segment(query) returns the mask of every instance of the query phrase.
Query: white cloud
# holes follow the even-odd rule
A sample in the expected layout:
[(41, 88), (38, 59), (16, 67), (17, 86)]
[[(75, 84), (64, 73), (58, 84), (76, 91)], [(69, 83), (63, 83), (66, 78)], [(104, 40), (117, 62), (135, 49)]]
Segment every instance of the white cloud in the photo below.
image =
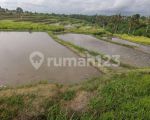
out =
[(117, 11), (122, 12), (126, 12), (141, 13), (150, 14), (150, 0), (0, 0), (0, 6), (5, 7), (14, 8), (18, 6), (22, 7), (26, 10), (29, 10), (41, 12), (48, 12), (67, 13), (94, 13), (92, 14), (104, 12), (106, 11), (106, 14), (108, 11), (115, 12)]

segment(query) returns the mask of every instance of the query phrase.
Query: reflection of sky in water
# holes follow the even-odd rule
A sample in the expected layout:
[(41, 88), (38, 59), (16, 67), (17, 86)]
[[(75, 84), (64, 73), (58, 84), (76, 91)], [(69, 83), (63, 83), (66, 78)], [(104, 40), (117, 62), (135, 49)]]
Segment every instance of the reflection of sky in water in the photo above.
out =
[(59, 35), (59, 39), (60, 38), (66, 41), (72, 42), (74, 44), (90, 50), (105, 54), (112, 55), (120, 55), (121, 61), (121, 62), (135, 66), (142, 67), (146, 67), (150, 66), (150, 54), (145, 53), (134, 49), (132, 48), (127, 47), (115, 44), (101, 40), (99, 40), (89, 35), (75, 34), (66, 34), (64, 35)]
[(45, 58), (50, 57), (55, 57), (57, 58), (62, 57), (71, 58), (73, 57), (78, 58), (78, 56), (74, 53), (65, 47), (52, 40), (47, 33), (39, 32), (27, 33), (29, 32), (0, 32), (0, 63), (0, 83), (11, 85), (18, 85), (34, 83), (45, 80), (51, 82), (51, 83), (70, 84), (77, 83), (88, 78), (91, 78), (100, 74), (96, 69), (90, 66), (91, 67), (49, 67), (47, 66), (47, 62), (45, 60), (44, 62), (40, 68), (41, 69), (35, 70), (35, 69), (32, 65), (29, 58), (31, 53), (38, 51), (42, 53), (43, 53)]

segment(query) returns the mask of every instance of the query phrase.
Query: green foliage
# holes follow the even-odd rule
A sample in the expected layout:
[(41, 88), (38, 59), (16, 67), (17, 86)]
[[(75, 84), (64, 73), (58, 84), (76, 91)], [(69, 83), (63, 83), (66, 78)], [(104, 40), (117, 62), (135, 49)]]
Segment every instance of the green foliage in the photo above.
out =
[(67, 90), (66, 92), (62, 94), (62, 98), (67, 101), (71, 100), (75, 97), (76, 93), (74, 90)]
[[(87, 16), (89, 15), (76, 15), (78, 14), (72, 15), (67, 15), (51, 14), (45, 13), (47, 14), (41, 13), (34, 13), (26, 11), (27, 12), (23, 12), (22, 8), (19, 7), (15, 10), (10, 10), (2, 8), (0, 8), (0, 20), (13, 20), (19, 22), (24, 22), (26, 21), (34, 23), (42, 23), (47, 25), (48, 26), (54, 24), (58, 27), (60, 25), (65, 26), (70, 25), (72, 26), (70, 31), (80, 33), (90, 34), (99, 35), (114, 33), (117, 34), (128, 34), (132, 35), (141, 36), (150, 37), (150, 19), (149, 17), (141, 16), (140, 14), (136, 14), (132, 16), (122, 16), (121, 14), (109, 16), (99, 15)], [(37, 30), (50, 30), (50, 28), (44, 27), (44, 29), (42, 25), (42, 28), (35, 29)], [(7, 30), (10, 28), (6, 28)], [(73, 26), (73, 30), (72, 28)]]
[[(148, 69), (140, 69), (136, 70), (133, 70), (129, 72), (125, 73), (117, 74), (108, 74), (110, 75), (95, 78), (82, 85), (81, 90), (86, 90), (92, 93), (94, 93), (87, 110), (84, 112), (80, 112), (68, 111), (69, 109), (66, 110), (63, 106), (63, 102), (61, 101), (70, 102), (75, 96), (76, 90), (73, 90), (69, 89), (63, 93), (60, 93), (56, 96), (52, 98), (47, 98), (43, 100), (41, 105), (38, 106), (40, 106), (44, 109), (43, 113), (35, 114), (37, 115), (32, 117), (33, 119), (46, 120), (102, 120), (110, 120), (115, 119), (119, 120), (124, 119), (129, 120), (140, 119), (149, 120), (150, 118), (150, 70)], [(12, 95), (14, 96), (6, 97), (0, 97), (0, 119), (3, 120), (10, 120), (16, 118), (16, 116), (21, 112), (22, 114), (24, 109), (28, 106), (32, 107), (33, 101), (34, 101), (36, 96), (32, 95), (23, 96), (19, 95)]]
[(88, 21), (90, 23), (93, 25), (96, 25), (102, 27), (106, 30), (112, 33), (119, 34), (127, 34), (141, 36), (150, 37), (149, 33), (149, 29), (150, 30), (148, 26), (150, 25), (150, 19), (149, 17), (145, 18), (147, 17), (142, 17), (138, 14), (136, 14), (132, 16), (122, 16), (119, 14), (117, 15), (108, 16), (100, 15), (89, 16), (83, 15), (71, 15), (72, 18), (75, 18)]
[(23, 13), (23, 9), (19, 7), (17, 7), (16, 10), (17, 13)]
[(47, 120), (69, 120), (67, 118), (67, 114), (61, 110), (60, 105), (53, 105), (53, 106), (49, 108), (47, 118)]
[(24, 106), (24, 103), (23, 96), (17, 96), (16, 95), (9, 97), (5, 98), (1, 97), (0, 100), (0, 120), (10, 120), (14, 118), (18, 115), (19, 112), (21, 112)]
[(141, 73), (137, 72), (131, 72), (128, 74), (123, 74), (116, 76), (116, 75), (111, 78), (112, 80), (113, 81), (106, 85), (100, 94), (92, 100), (90, 105), (93, 111), (96, 111), (97, 115), (96, 117), (100, 117), (102, 120), (109, 119), (150, 119), (150, 115), (149, 117), (150, 111), (150, 86), (150, 75), (148, 74)]

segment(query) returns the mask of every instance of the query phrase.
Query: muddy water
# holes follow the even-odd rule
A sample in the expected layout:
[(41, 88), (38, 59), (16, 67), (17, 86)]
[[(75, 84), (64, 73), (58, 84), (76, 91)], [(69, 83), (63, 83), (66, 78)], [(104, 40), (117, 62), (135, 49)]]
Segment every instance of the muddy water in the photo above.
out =
[(124, 40), (117, 38), (112, 38), (112, 41), (115, 42), (124, 44), (133, 46), (137, 47), (137, 49), (142, 51), (146, 53), (149, 53), (150, 55), (150, 46), (146, 45), (148, 46), (144, 45), (142, 45), (135, 43), (125, 40)]
[[(100, 74), (95, 68), (91, 67), (68, 67), (70, 66), (64, 67), (54, 67), (52, 64), (50, 68), (47, 65), (47, 60), (45, 60), (49, 57), (54, 57), (58, 58), (63, 57), (69, 57), (67, 58), (73, 57), (78, 58), (78, 56), (63, 46), (57, 43), (49, 37), (47, 33), (37, 32), (33, 33), (21, 32), (0, 32), (0, 86), (3, 85), (21, 85), (33, 83), (36, 83), (43, 80), (48, 81), (54, 83), (60, 83), (71, 84), (81, 82), (84, 80), (91, 78)], [(30, 54), (35, 51), (39, 51), (42, 52), (45, 56), (44, 62), (41, 67), (37, 70), (32, 66), (30, 61), (29, 58)]]
[(146, 67), (150, 66), (150, 54), (145, 53), (140, 51), (134, 50), (134, 49), (122, 46), (110, 43), (105, 41), (99, 40), (89, 35), (73, 34), (66, 34), (57, 36), (63, 40), (71, 42), (77, 45), (85, 48), (91, 50), (102, 53), (110, 55), (120, 55), (121, 57), (121, 62), (132, 65), (133, 66), (142, 67)]

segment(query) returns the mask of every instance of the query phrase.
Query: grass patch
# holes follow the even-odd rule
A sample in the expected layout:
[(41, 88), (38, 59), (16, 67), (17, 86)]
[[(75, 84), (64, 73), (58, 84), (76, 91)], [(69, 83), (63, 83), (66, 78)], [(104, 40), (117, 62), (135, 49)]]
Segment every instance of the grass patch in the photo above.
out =
[(107, 31), (99, 27), (87, 26), (81, 26), (83, 27), (74, 28), (69, 30), (68, 32), (72, 32), (77, 33), (86, 34), (99, 35), (103, 35), (108, 34), (108, 35), (112, 34)]
[(115, 75), (111, 77), (111, 82), (104, 87), (101, 92), (97, 88), (97, 95), (91, 102), (90, 107), (91, 105), (91, 110), (96, 112), (95, 117), (95, 119), (99, 118), (103, 120), (108, 119), (150, 119), (149, 113), (150, 115), (150, 94), (149, 90), (150, 84), (150, 74), (138, 72), (130, 72), (126, 74), (116, 75)]
[(10, 120), (16, 117), (19, 113), (20, 112), (23, 110), (24, 106), (24, 100), (22, 94), (21, 96), (19, 95), (14, 95), (10, 97), (4, 97), (0, 98), (0, 120)]
[(135, 36), (124, 34), (118, 34), (114, 35), (120, 38), (123, 39), (124, 39), (129, 41), (138, 43), (146, 45), (150, 45), (150, 38), (142, 36)]
[[(134, 70), (128, 72), (116, 74), (115, 73), (104, 75), (100, 77), (94, 78), (82, 85), (77, 85), (72, 91), (69, 86), (62, 92), (58, 91), (57, 92), (58, 88), (53, 89), (54, 85), (50, 87), (47, 83), (44, 87), (38, 86), (35, 91), (36, 85), (35, 87), (30, 95), (29, 94), (25, 95), (25, 93), (14, 94), (9, 97), (0, 96), (0, 120), (9, 120), (17, 118), (18, 115), (24, 116), (25, 114), (29, 115), (31, 119), (48, 120), (66, 120), (70, 119), (75, 120), (96, 120), (101, 119), (99, 120), (114, 119), (146, 119), (146, 120), (150, 119), (150, 80), (150, 70), (147, 68), (144, 69), (140, 69)], [(64, 108), (67, 103), (70, 103), (71, 100), (76, 97), (76, 92), (80, 90), (89, 92), (93, 95), (91, 100), (89, 97), (90, 102), (87, 107), (88, 108), (85, 112), (77, 111), (73, 111), (69, 109)], [(45, 90), (52, 90), (47, 94), (53, 93), (57, 94), (48, 98), (46, 93), (44, 96)], [(43, 109), (42, 112), (35, 112), (38, 107), (39, 110)], [(20, 88), (15, 91), (19, 91), (26, 88)], [(24, 112), (28, 110), (28, 113)], [(59, 90), (61, 89), (63, 88), (59, 88)], [(34, 112), (34, 114), (30, 113)], [(3, 90), (6, 91), (8, 90)]]
[(67, 114), (63, 111), (62, 112), (61, 108), (59, 104), (57, 105), (58, 104), (54, 105), (53, 106), (49, 108), (47, 116), (47, 120), (68, 120)]
[(47, 25), (40, 23), (25, 22), (16, 22), (9, 20), (1, 20), (0, 23), (0, 30), (6, 30), (10, 31), (12, 30), (21, 31), (25, 30), (30, 31), (52, 31), (57, 32), (62, 31), (64, 30), (63, 26), (48, 25)]
[(62, 96), (63, 100), (67, 101), (71, 100), (75, 97), (76, 93), (74, 90), (68, 90), (62, 94)]

